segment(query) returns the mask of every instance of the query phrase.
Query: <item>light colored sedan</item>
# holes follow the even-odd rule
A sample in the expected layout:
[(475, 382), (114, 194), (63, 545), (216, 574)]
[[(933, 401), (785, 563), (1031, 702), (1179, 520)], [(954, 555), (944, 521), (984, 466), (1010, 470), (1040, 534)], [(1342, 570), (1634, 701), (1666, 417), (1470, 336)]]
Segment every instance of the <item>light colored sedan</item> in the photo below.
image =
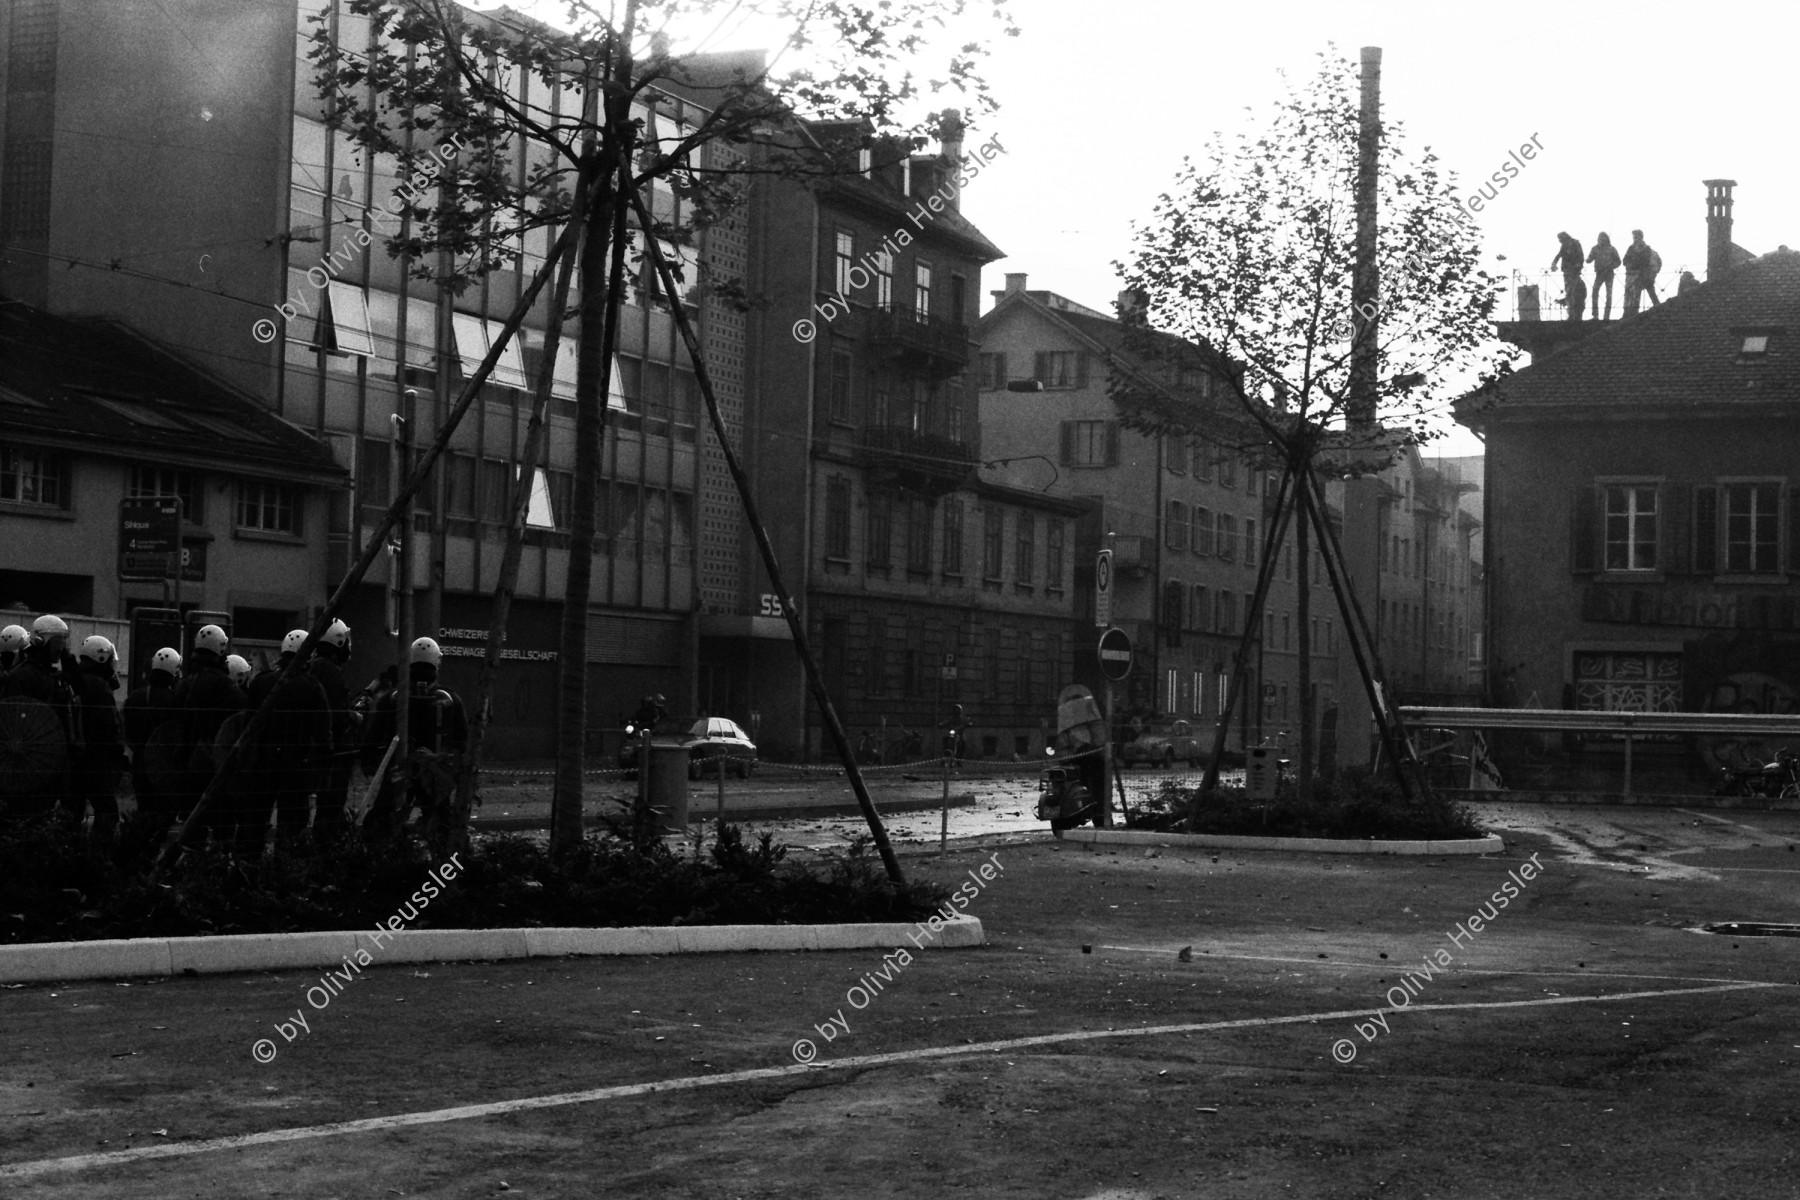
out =
[(1139, 763), (1155, 766), (1172, 767), (1178, 759), (1193, 767), (1207, 752), (1188, 721), (1154, 723), (1135, 739), (1124, 744), (1120, 756), (1124, 766)]
[(689, 770), (690, 778), (697, 779), (709, 770), (727, 769), (742, 778), (748, 778), (755, 767), (757, 748), (740, 726), (730, 719), (714, 717), (703, 717), (695, 720), (688, 732), (680, 741), (688, 748), (690, 757)]

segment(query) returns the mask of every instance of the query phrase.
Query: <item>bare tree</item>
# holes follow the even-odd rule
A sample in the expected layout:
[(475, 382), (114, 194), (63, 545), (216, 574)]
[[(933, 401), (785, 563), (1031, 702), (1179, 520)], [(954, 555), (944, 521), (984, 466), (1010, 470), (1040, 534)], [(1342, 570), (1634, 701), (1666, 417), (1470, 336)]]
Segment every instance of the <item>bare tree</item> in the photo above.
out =
[[(563, 29), (507, 14), (474, 14), (449, 0), (345, 0), (345, 10), (371, 23), (372, 45), (345, 46), (329, 11), (320, 20), (311, 51), (329, 122), (409, 176), (428, 167), (442, 185), (433, 195), (402, 195), (403, 228), (385, 247), (410, 262), (416, 278), (455, 290), (516, 260), (532, 231), (582, 222), (577, 311), (555, 311), (553, 320), (576, 319), (577, 378), (575, 491), (559, 657), (559, 713), (551, 843), (559, 851), (580, 841), (586, 712), (586, 632), (595, 507), (612, 359), (628, 257), (635, 274), (641, 253), (626, 254), (628, 197), (659, 187), (684, 200), (682, 220), (658, 213), (646, 235), (681, 247), (730, 210), (756, 175), (823, 178), (858, 169), (861, 150), (883, 163), (911, 154), (916, 138), (938, 134), (945, 115), (921, 112), (925, 95), (914, 72), (935, 61), (929, 92), (949, 91), (976, 117), (995, 108), (977, 67), (987, 42), (960, 36), (968, 27), (1017, 34), (1003, 0), (773, 0), (726, 5), (709, 0), (570, 0)], [(752, 16), (788, 33), (770, 55), (714, 53), (722, 29)], [(683, 284), (748, 304), (742, 281), (687, 276)], [(795, 117), (839, 123), (840, 136), (828, 142), (802, 132)], [(898, 872), (870, 805), (864, 804), (892, 875)], [(522, 463), (514, 487), (529, 489), (537, 463)], [(504, 635), (503, 618), (490, 631), (490, 661)], [(958, 41), (943, 44), (949, 22), (958, 22)], [(448, 159), (437, 151), (446, 141), (460, 150)]]
[[(1160, 433), (1201, 433), (1268, 456), (1283, 467), (1283, 503), (1296, 505), (1270, 524), (1269, 548), (1276, 550), (1288, 511), (1299, 511), (1299, 690), (1302, 710), (1299, 787), (1310, 795), (1314, 731), (1312, 717), (1308, 532), (1316, 535), (1330, 565), (1335, 540), (1325, 520), (1319, 478), (1381, 471), (1399, 446), (1434, 437), (1451, 401), (1475, 384), (1510, 370), (1511, 352), (1493, 339), (1490, 322), (1500, 280), (1479, 269), (1475, 232), (1429, 149), (1414, 155), (1405, 149), (1399, 124), (1385, 125), (1379, 151), (1379, 303), (1358, 313), (1351, 301), (1356, 262), (1355, 184), (1359, 141), (1356, 65), (1327, 50), (1316, 74), (1231, 137), (1215, 133), (1197, 161), (1186, 161), (1137, 234), (1130, 261), (1114, 264), (1139, 303), (1125, 314), (1132, 351), (1150, 361), (1177, 362), (1197, 350), (1215, 389), (1237, 413), (1228, 420), (1203, 393), (1137, 386), (1127, 376), (1113, 385), (1122, 420), (1129, 427)], [(1373, 394), (1357, 387), (1352, 350), (1366, 350), (1378, 327)], [(1356, 648), (1356, 598), (1339, 588), (1339, 602)], [(1267, 587), (1260, 584), (1245, 628), (1254, 629), (1260, 620)], [(1371, 652), (1361, 664), (1367, 685), (1378, 665)]]

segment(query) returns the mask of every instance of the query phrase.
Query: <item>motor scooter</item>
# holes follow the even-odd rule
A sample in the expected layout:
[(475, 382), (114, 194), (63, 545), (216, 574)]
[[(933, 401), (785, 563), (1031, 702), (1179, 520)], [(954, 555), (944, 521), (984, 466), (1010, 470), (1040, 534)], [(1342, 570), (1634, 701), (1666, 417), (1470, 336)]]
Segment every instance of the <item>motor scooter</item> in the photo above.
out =
[(1091, 821), (1097, 828), (1104, 823), (1106, 788), (1104, 756), (1105, 722), (1088, 688), (1072, 684), (1058, 696), (1058, 731), (1052, 744), (1045, 749), (1051, 760), (1040, 773), (1036, 814), (1040, 820), (1048, 820), (1054, 833)]
[(1772, 762), (1746, 767), (1720, 767), (1720, 780), (1714, 791), (1715, 795), (1793, 799), (1800, 798), (1800, 755), (1787, 748), (1781, 748)]

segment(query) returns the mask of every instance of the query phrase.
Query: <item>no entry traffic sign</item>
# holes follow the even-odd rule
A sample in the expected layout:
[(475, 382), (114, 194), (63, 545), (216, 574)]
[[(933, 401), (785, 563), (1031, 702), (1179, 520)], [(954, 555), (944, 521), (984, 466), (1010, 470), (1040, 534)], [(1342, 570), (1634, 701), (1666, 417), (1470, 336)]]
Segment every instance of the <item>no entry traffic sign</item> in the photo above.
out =
[(1101, 635), (1098, 646), (1098, 657), (1101, 671), (1105, 677), (1116, 682), (1124, 680), (1129, 675), (1132, 663), (1132, 647), (1130, 639), (1123, 630), (1115, 627), (1108, 629)]

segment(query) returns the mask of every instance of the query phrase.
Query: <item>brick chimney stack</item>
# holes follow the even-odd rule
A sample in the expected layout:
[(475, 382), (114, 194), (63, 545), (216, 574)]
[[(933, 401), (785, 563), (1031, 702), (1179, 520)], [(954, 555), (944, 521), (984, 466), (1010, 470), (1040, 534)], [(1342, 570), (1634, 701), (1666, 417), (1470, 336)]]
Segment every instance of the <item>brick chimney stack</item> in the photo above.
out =
[(1736, 180), (1713, 179), (1702, 181), (1707, 190), (1707, 278), (1709, 282), (1720, 278), (1732, 268), (1733, 191)]
[(1005, 290), (994, 290), (990, 292), (996, 303), (1012, 294), (1027, 291), (1028, 273), (1005, 273)]

